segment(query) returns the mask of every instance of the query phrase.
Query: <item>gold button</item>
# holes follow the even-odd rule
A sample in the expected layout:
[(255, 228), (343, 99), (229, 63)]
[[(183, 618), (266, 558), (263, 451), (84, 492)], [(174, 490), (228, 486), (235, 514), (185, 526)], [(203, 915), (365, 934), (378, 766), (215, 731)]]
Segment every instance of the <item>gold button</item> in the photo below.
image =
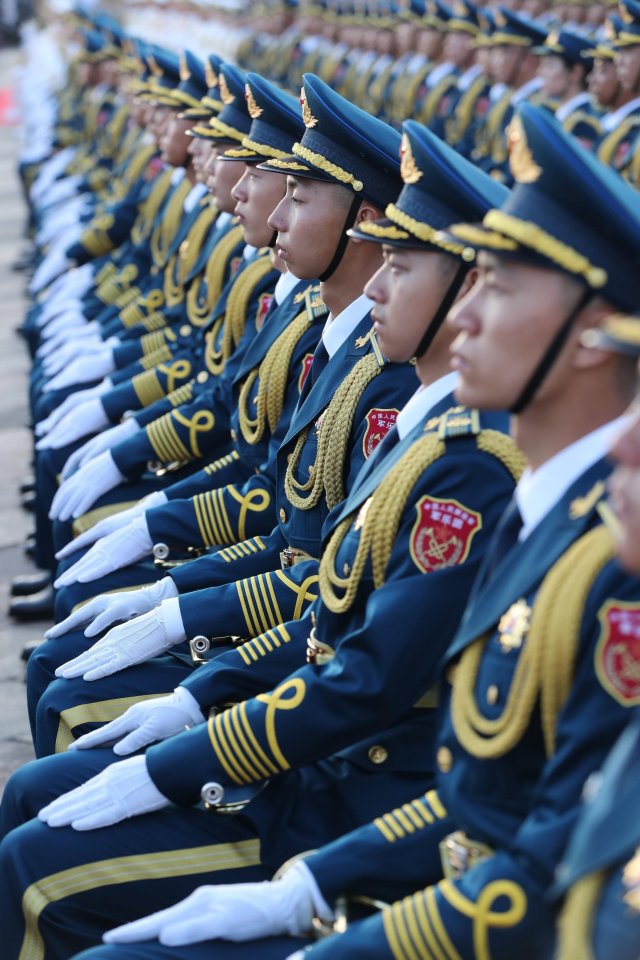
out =
[(388, 752), (382, 745), (375, 745), (368, 750), (368, 757), (371, 762), (375, 764), (383, 764), (388, 758)]
[(439, 770), (443, 773), (448, 773), (451, 769), (453, 762), (453, 758), (451, 752), (448, 748), (443, 746), (438, 749), (437, 756), (437, 763)]
[(237, 441), (237, 437), (238, 435), (236, 430), (232, 428), (231, 431), (231, 435), (232, 441), (235, 443)]
[(201, 384), (205, 383), (208, 379), (209, 375), (207, 371), (202, 371), (198, 373), (197, 378), (197, 382)]
[(179, 331), (182, 336), (188, 336), (191, 332), (191, 326), (187, 324), (185, 324), (180, 327), (180, 331)]
[(279, 513), (279, 518), (282, 523), (285, 523), (287, 519), (287, 516), (285, 511), (284, 508), (280, 508)]
[(497, 685), (490, 685), (487, 690), (486, 697), (487, 702), (491, 707), (497, 703), (499, 696), (499, 691)]
[(349, 563), (345, 562), (343, 568), (343, 572), (344, 576), (349, 576), (351, 569)]

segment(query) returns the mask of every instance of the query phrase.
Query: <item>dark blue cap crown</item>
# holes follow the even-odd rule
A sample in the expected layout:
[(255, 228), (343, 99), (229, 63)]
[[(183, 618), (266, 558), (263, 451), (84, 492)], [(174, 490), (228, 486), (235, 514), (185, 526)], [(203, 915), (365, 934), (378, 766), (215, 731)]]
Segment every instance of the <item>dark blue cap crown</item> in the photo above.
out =
[(543, 56), (556, 55), (572, 63), (586, 63), (595, 55), (596, 44), (588, 38), (563, 28), (552, 30), (546, 37), (543, 44), (534, 48), (534, 52)]
[(565, 132), (549, 111), (523, 102), (508, 131), (511, 170), (517, 185), (501, 209), (492, 209), (484, 218), (482, 229), (466, 224), (457, 225), (448, 232), (451, 237), (495, 253), (561, 270), (585, 283), (611, 303), (626, 311), (636, 310), (640, 301), (640, 196), (617, 175), (584, 149), (577, 140)]
[(245, 94), (246, 76), (238, 68), (228, 63), (221, 64), (219, 79), (219, 98), (223, 105), (219, 114), (211, 119), (210, 123), (213, 139), (232, 140), (240, 142), (248, 133), (251, 126), (251, 118), (248, 112)]
[(257, 74), (249, 72), (246, 77), (245, 94), (248, 112), (252, 120), (251, 127), (240, 148), (232, 148), (225, 153), (229, 159), (242, 159), (246, 162), (254, 162), (274, 158), (286, 158), (291, 154), (294, 144), (301, 139), (304, 133), (304, 125), (301, 117), (299, 101), (270, 82)]
[(541, 45), (546, 37), (546, 30), (535, 21), (527, 16), (515, 13), (507, 8), (501, 6), (493, 12), (494, 27), (490, 40), (492, 46), (516, 44), (514, 45), (528, 46)]
[(281, 172), (343, 185), (382, 208), (396, 197), (401, 186), (399, 163), (400, 135), (388, 125), (353, 105), (313, 74), (304, 74), (301, 94), (302, 116), (305, 128), (302, 140), (294, 145), (291, 157), (268, 162), (265, 167)]
[(620, 0), (619, 7), (620, 20), (621, 22), (615, 42), (616, 47), (621, 47), (635, 45), (640, 43), (640, 4), (635, 0)]
[(409, 120), (404, 122), (401, 151), (401, 174), (404, 184), (397, 201), (386, 208), (384, 221), (362, 222), (353, 234), (393, 245), (434, 248), (459, 255), (465, 255), (465, 244), (453, 243), (437, 233), (459, 220), (480, 221), (491, 208), (502, 205), (510, 194), (507, 189), (460, 155), (432, 132), (415, 121)]

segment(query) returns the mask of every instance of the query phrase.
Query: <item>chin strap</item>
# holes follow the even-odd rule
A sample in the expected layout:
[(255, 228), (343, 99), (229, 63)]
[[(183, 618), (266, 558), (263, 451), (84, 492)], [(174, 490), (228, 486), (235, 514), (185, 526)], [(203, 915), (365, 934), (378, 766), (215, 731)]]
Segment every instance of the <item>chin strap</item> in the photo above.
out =
[(347, 232), (355, 223), (356, 218), (362, 199), (355, 194), (347, 215), (340, 239), (332, 259), (325, 271), (317, 278), (323, 283), (331, 277), (339, 265), (344, 255), (349, 239)]
[(276, 245), (277, 237), (278, 233), (276, 229), (272, 234), (270, 239), (267, 245), (269, 248), (274, 249)]
[(519, 414), (526, 408), (541, 385), (563, 347), (567, 339), (576, 318), (593, 296), (593, 291), (587, 287), (583, 292), (575, 306), (566, 318), (557, 332), (520, 395), (509, 411), (514, 414)]
[(419, 359), (425, 354), (445, 320), (461, 288), (470, 267), (469, 263), (461, 261), (453, 278), (433, 318), (423, 336), (415, 352), (415, 357)]

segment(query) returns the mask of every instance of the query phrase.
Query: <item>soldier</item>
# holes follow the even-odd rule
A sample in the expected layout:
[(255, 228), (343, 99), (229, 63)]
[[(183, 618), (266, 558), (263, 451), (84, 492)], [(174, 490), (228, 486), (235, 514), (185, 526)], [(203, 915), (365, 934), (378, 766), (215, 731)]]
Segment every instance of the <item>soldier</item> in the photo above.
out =
[(590, 148), (600, 136), (601, 130), (599, 118), (601, 112), (593, 102), (590, 92), (586, 89), (588, 75), (592, 69), (595, 43), (565, 29), (553, 31), (547, 36), (543, 45), (533, 50), (541, 57), (538, 72), (542, 80), (540, 94), (551, 102), (556, 116), (566, 131), (576, 136), (585, 147)]
[[(436, 229), (466, 211), (475, 219), (486, 210), (491, 197), (502, 200), (504, 191), (416, 124), (407, 124), (402, 161), (405, 188), (382, 221), (364, 219), (354, 227), (354, 240), (383, 247), (386, 262), (368, 287), (375, 299), (374, 315), (386, 348), (399, 360), (416, 353), (423, 387), (405, 410), (399, 427), (381, 444), (361, 486), (330, 520), (330, 537), (320, 576), (327, 575), (327, 589), (318, 608), (317, 630), (308, 638), (312, 662), (302, 666), (303, 634), (289, 642), (274, 641), (268, 654), (261, 643), (248, 644), (257, 655), (250, 671), (240, 670), (255, 685), (271, 682), (283, 661), (296, 671), (270, 695), (298, 691), (287, 713), (286, 730), (278, 720), (278, 756), (285, 760), (278, 774), (274, 766), (273, 780), (245, 810), (244, 821), (254, 823), (262, 842), (262, 862), (269, 863), (354, 817), (360, 820), (365, 808), (382, 804), (382, 796), (406, 791), (409, 781), (429, 782), (431, 749), (428, 748), (435, 713), (428, 692), (439, 650), (462, 613), (473, 573), (518, 472), (520, 456), (504, 432), (508, 418), (492, 414), (482, 421), (474, 413), (451, 403), (448, 346), (452, 333), (443, 324), (452, 300), (468, 285), (469, 259), (463, 259), (466, 246), (448, 242), (442, 247), (435, 243)], [(51, 790), (54, 767), (103, 764), (109, 753), (95, 750), (47, 759), (40, 782)], [(12, 800), (7, 797), (3, 822), (6, 827), (21, 806), (42, 799), (41, 787), (24, 791), (16, 784)], [(265, 697), (246, 701), (250, 737), (263, 741), (262, 720), (248, 718), (254, 707), (262, 711)], [(326, 137), (327, 122), (306, 83), (310, 112), (318, 116), (319, 136)], [(302, 204), (311, 200), (300, 187), (300, 170), (288, 182), (291, 195)], [(401, 605), (412, 615), (397, 636), (390, 629)], [(218, 681), (210, 681), (203, 666), (198, 686), (215, 691)], [(206, 828), (217, 832), (230, 822), (210, 817)], [(432, 624), (432, 640), (425, 644), (419, 625)], [(363, 569), (363, 552), (370, 553), (373, 577)], [(275, 631), (260, 638), (264, 644), (285, 635)], [(239, 760), (224, 763), (224, 781)], [(207, 734), (204, 722), (192, 733)], [(322, 763), (311, 763), (338, 749)], [(84, 841), (100, 841), (99, 832)], [(240, 668), (242, 654), (232, 657)]]
[[(485, 215), (482, 225), (458, 225), (444, 235), (479, 247), (479, 281), (451, 319), (459, 335), (453, 346), (454, 366), (460, 374), (458, 396), (490, 407), (507, 406), (516, 412), (514, 430), (530, 462), (496, 534), (459, 631), (443, 662), (441, 720), (437, 736), (438, 789), (311, 855), (271, 885), (217, 890), (206, 886), (180, 904), (107, 936), (124, 947), (94, 951), (93, 957), (163, 957), (169, 943), (188, 959), (217, 956), (213, 944), (197, 945), (205, 938), (265, 937), (244, 947), (220, 947), (219, 957), (286, 957), (292, 952), (282, 940), (269, 940), (293, 929), (309, 934), (332, 909), (338, 931), (345, 928), (345, 898), (359, 894), (396, 903), (309, 948), (309, 958), (429, 958), (440, 956), (538, 959), (551, 953), (556, 912), (547, 898), (555, 869), (578, 816), (583, 782), (602, 761), (640, 699), (635, 634), (640, 616), (640, 587), (615, 564), (613, 540), (598, 511), (611, 467), (606, 458), (608, 447), (627, 421), (623, 414), (637, 387), (636, 361), (582, 346), (581, 334), (637, 301), (639, 290), (630, 265), (640, 248), (640, 204), (636, 195), (567, 136), (546, 110), (522, 104), (510, 132), (512, 172), (518, 186), (503, 208)], [(160, 937), (161, 944), (125, 944)], [(254, 907), (268, 904), (268, 916)]]
[(597, 146), (597, 155), (601, 161), (624, 175), (628, 173), (640, 125), (640, 4), (633, 0), (622, 0), (619, 6), (621, 23), (614, 42), (616, 68), (621, 88), (626, 98), (626, 102), (603, 120), (603, 134)]

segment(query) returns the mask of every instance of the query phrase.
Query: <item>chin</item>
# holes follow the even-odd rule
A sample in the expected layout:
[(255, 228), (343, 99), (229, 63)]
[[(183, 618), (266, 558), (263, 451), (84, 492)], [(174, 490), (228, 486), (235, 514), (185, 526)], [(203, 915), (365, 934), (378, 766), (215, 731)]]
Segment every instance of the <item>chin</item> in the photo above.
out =
[(622, 538), (616, 545), (616, 557), (621, 567), (630, 574), (640, 574), (640, 552), (637, 539), (632, 535), (630, 536), (631, 531), (625, 531)]

